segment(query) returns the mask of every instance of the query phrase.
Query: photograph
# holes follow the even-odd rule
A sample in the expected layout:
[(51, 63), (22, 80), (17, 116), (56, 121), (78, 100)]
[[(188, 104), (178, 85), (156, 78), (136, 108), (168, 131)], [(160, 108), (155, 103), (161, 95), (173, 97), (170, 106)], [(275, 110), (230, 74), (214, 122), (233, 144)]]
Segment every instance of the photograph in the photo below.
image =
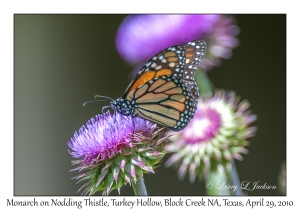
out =
[(177, 199), (182, 196), (286, 196), (287, 140), (287, 14), (227, 14), (187, 14), (183, 13), (159, 14), (97, 14), (13, 13), (13, 196), (173, 196)]

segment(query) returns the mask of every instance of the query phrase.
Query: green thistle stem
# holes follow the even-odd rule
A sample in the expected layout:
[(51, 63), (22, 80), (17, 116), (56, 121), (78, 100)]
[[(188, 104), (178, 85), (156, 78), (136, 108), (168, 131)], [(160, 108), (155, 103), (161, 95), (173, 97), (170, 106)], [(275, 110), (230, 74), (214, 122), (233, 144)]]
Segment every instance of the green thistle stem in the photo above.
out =
[[(226, 184), (228, 179), (230, 179), (230, 181), (231, 185), (236, 186), (237, 186), (236, 190), (232, 193), (235, 195), (243, 195), (241, 190), (240, 187), (240, 183), (237, 171), (235, 167), (234, 161), (231, 161), (232, 166), (232, 170), (230, 174), (230, 177), (227, 177), (225, 172), (223, 173), (212, 173), (210, 172), (206, 178), (206, 190), (207, 195), (229, 195), (231, 194), (229, 190), (223, 189), (219, 189), (218, 185), (220, 185), (221, 186), (224, 182)], [(199, 92), (201, 97), (204, 97), (209, 94), (212, 93), (214, 88), (213, 85), (209, 79), (205, 70), (199, 69), (196, 72), (195, 79), (197, 84), (199, 88)]]
[(234, 160), (232, 160), (231, 163), (232, 166), (231, 177), (230, 176), (232, 185), (237, 186), (236, 190), (233, 193), (233, 195), (240, 196), (244, 195), (243, 194), (243, 193), (240, 187), (241, 186), (237, 171), (235, 165)]
[(205, 70), (199, 69), (196, 72), (195, 76), (195, 80), (199, 88), (199, 92), (201, 97), (202, 97), (212, 92), (214, 87), (213, 86), (213, 85), (209, 79)]
[(227, 185), (227, 178), (225, 174), (224, 173), (220, 174), (221, 173), (216, 173), (210, 172), (207, 178), (206, 179), (206, 194), (210, 196), (215, 195), (230, 195), (230, 193), (229, 189), (225, 188), (221, 188), (224, 186), (223, 184)]
[(144, 182), (143, 178), (137, 178), (137, 181), (136, 182), (132, 182), (132, 186), (134, 190), (136, 196), (147, 196), (147, 192)]

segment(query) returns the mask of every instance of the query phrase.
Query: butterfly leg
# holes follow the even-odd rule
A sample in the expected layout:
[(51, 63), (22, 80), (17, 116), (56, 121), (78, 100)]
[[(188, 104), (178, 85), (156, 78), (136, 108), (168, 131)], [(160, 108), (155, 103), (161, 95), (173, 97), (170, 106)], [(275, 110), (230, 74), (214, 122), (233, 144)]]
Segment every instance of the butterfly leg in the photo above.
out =
[(135, 131), (135, 124), (133, 119), (135, 118), (133, 116), (132, 121), (133, 125), (132, 138), (133, 140), (134, 136), (133, 135)]
[(133, 120), (132, 119), (133, 125), (133, 134), (135, 131), (135, 124)]
[(118, 113), (114, 112), (114, 123), (116, 123), (116, 114)]
[(104, 106), (102, 109), (102, 115), (104, 113), (104, 109), (111, 107), (112, 106)]

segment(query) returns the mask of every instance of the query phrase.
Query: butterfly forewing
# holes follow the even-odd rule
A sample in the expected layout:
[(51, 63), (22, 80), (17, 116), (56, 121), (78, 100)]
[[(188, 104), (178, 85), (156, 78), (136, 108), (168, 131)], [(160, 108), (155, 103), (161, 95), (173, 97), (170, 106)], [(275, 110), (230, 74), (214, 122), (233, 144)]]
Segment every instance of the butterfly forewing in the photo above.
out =
[(197, 69), (205, 54), (206, 48), (206, 44), (203, 40), (200, 40), (196, 41), (190, 42), (184, 45), (183, 46), (185, 50), (185, 63), (182, 78), (186, 85), (189, 89), (192, 95), (193, 95), (195, 107), (197, 105), (199, 97), (199, 93), (197, 83), (196, 85), (195, 79), (194, 77)]
[(146, 63), (132, 81), (125, 92), (124, 96), (138, 87), (156, 77), (165, 75), (172, 75), (179, 78), (183, 80), (186, 85), (189, 89), (191, 93), (194, 98), (194, 103), (196, 104), (199, 97), (199, 93), (197, 85), (194, 79), (195, 73), (205, 53), (206, 47), (206, 43), (202, 40), (197, 40), (181, 45), (173, 46), (166, 49), (156, 55)]
[(141, 85), (147, 82), (156, 77), (170, 75), (179, 76), (179, 72), (183, 72), (185, 61), (185, 52), (183, 46), (179, 45), (180, 46), (176, 46), (170, 47), (159, 53), (147, 62), (134, 78), (126, 90), (124, 95), (128, 94), (127, 93), (132, 91)]

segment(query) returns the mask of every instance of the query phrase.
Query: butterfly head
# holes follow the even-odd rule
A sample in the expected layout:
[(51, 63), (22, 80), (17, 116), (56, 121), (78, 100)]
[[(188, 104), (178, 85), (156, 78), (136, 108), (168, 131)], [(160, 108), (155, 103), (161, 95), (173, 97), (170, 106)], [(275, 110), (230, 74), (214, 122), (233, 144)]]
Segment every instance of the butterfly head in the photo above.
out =
[(128, 115), (135, 116), (135, 111), (134, 113), (135, 107), (134, 109), (134, 104), (131, 100), (131, 102), (123, 98), (119, 98), (111, 102), (111, 107), (115, 110), (121, 114), (125, 116), (130, 116)]

